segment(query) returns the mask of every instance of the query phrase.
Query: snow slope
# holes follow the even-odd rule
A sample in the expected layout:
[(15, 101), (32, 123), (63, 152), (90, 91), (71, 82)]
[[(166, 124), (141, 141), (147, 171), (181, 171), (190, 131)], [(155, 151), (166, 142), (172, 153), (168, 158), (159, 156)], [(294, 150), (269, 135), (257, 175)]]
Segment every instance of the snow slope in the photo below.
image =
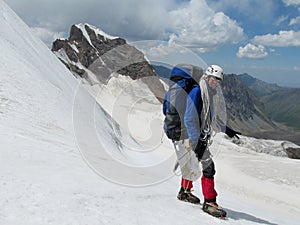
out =
[[(121, 103), (113, 104), (119, 108), (115, 109), (108, 103), (118, 101), (123, 94), (115, 96), (103, 93), (102, 103), (108, 114), (98, 105), (93, 98), (40, 40), (33, 36), (30, 30), (4, 2), (0, 0), (0, 123), (0, 225), (81, 224), (126, 224), (130, 225), (139, 224), (192, 224), (298, 224), (300, 213), (299, 184), (299, 161), (258, 153), (247, 147), (236, 145), (219, 133), (216, 137), (212, 149), (217, 167), (216, 185), (219, 192), (219, 202), (229, 213), (229, 221), (222, 221), (205, 214), (201, 211), (200, 207), (181, 202), (176, 199), (180, 178), (172, 175), (174, 156), (171, 143), (165, 138), (159, 139), (160, 143), (151, 144), (147, 135), (153, 136), (157, 142), (158, 136), (149, 133), (148, 127), (157, 131), (161, 116), (154, 101), (138, 101), (131, 109), (135, 109), (128, 116), (136, 114), (137, 122), (132, 116), (127, 120), (116, 114), (121, 110)], [(119, 85), (135, 85), (133, 81), (124, 80), (120, 81), (112, 80), (112, 87)], [(127, 99), (134, 102), (135, 92), (129, 93), (120, 101), (126, 106)], [(201, 196), (200, 186), (197, 182), (194, 188), (197, 195)], [(136, 130), (125, 124), (130, 119)], [(113, 120), (109, 114), (116, 115)]]

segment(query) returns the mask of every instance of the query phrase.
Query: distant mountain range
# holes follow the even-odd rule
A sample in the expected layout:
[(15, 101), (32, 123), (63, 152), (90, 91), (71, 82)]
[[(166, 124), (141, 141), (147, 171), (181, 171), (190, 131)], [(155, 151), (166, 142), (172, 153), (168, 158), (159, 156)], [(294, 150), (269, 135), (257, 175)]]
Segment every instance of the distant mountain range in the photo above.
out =
[(170, 79), (168, 78), (170, 77), (172, 68), (167, 67), (169, 66), (164, 65), (160, 65), (152, 64), (155, 70), (155, 71), (158, 75), (158, 76), (166, 79)]
[(276, 84), (271, 84), (252, 77), (247, 74), (242, 74), (237, 76), (243, 81), (243, 83), (247, 86), (255, 92), (255, 93), (260, 99), (264, 104), (269, 117), (273, 120), (277, 122), (283, 123), (288, 126), (300, 130), (300, 88), (291, 88), (281, 87)]
[(285, 89), (286, 88), (281, 87), (276, 84), (275, 83), (271, 84), (255, 78), (246, 73), (242, 74), (239, 74), (238, 76), (241, 81), (248, 87), (253, 90), (258, 97), (274, 93), (274, 92)]

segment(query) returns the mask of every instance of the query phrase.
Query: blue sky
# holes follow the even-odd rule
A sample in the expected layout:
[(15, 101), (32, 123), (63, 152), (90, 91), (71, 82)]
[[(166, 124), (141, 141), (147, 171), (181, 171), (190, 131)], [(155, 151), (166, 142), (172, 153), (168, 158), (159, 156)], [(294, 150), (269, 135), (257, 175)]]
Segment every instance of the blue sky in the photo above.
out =
[[(165, 51), (168, 45), (176, 52), (175, 45), (190, 51), (195, 55), (208, 64), (218, 64), (222, 66), (226, 73), (248, 73), (255, 77), (268, 82), (277, 83), (282, 86), (300, 87), (300, 0), (189, 0), (168, 0), (160, 1), (146, 0), (142, 1), (138, 0), (71, 0), (9, 0), (5, 1), (32, 29), (49, 47), (56, 38), (66, 38), (72, 24), (86, 22), (101, 29), (108, 34), (124, 38), (130, 42), (149, 40), (157, 40), (164, 41), (165, 45), (161, 49), (155, 48), (159, 52)], [(160, 54), (161, 57), (174, 58), (165, 54)]]

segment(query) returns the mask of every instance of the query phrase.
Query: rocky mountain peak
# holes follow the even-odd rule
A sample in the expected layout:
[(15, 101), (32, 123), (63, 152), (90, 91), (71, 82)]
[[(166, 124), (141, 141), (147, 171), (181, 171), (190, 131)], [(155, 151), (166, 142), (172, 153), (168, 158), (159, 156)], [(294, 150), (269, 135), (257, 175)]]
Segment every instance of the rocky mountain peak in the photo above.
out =
[[(85, 23), (72, 25), (69, 38), (67, 39), (58, 39), (53, 43), (52, 50), (56, 56), (60, 59), (75, 76), (83, 79), (92, 85), (99, 83), (106, 84), (110, 78), (114, 73), (125, 75), (135, 79), (157, 76), (149, 62), (145, 59), (144, 54), (133, 46), (129, 45), (126, 40), (119, 37), (115, 37), (107, 34), (101, 30), (95, 27)], [(164, 88), (158, 79), (152, 79), (148, 86), (154, 92), (156, 96), (163, 96)]]
[(223, 90), (224, 96), (226, 100), (227, 107), (230, 108), (230, 111), (233, 117), (233, 119), (236, 118), (242, 119), (243, 118), (247, 120), (248, 119), (253, 119), (253, 114), (257, 112), (255, 108), (256, 97), (255, 96), (241, 81), (236, 75), (232, 74), (226, 76), (223, 83)]
[(71, 26), (70, 35), (68, 39), (58, 39), (53, 43), (52, 50), (65, 65), (76, 75), (82, 76), (86, 73), (89, 68), (99, 57), (112, 49), (122, 45), (127, 44), (125, 40), (121, 38), (111, 36), (106, 34), (102, 31), (90, 25), (86, 24), (80, 24)]
[(260, 130), (273, 130), (275, 126), (272, 122), (267, 116), (264, 105), (258, 98), (253, 91), (246, 86), (239, 78), (236, 74), (229, 74), (231, 75), (226, 75), (222, 84), (223, 93), (226, 100), (226, 104), (227, 110), (228, 120), (231, 126), (241, 131), (245, 134), (252, 134), (257, 131), (253, 130), (254, 127)]

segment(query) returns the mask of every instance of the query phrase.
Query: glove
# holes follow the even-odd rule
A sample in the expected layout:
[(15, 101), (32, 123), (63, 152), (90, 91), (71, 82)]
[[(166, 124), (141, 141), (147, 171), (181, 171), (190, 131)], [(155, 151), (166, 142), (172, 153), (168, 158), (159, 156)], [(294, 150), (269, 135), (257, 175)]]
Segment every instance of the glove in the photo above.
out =
[(239, 139), (239, 136), (238, 138), (237, 134), (241, 135), (241, 133), (236, 131), (235, 131), (229, 127), (227, 125), (226, 127), (225, 134), (226, 134), (231, 138), (235, 137)]
[(203, 139), (199, 138), (198, 142), (194, 150), (195, 153), (198, 160), (199, 161), (201, 161), (204, 154), (208, 146), (208, 142), (207, 139)]

